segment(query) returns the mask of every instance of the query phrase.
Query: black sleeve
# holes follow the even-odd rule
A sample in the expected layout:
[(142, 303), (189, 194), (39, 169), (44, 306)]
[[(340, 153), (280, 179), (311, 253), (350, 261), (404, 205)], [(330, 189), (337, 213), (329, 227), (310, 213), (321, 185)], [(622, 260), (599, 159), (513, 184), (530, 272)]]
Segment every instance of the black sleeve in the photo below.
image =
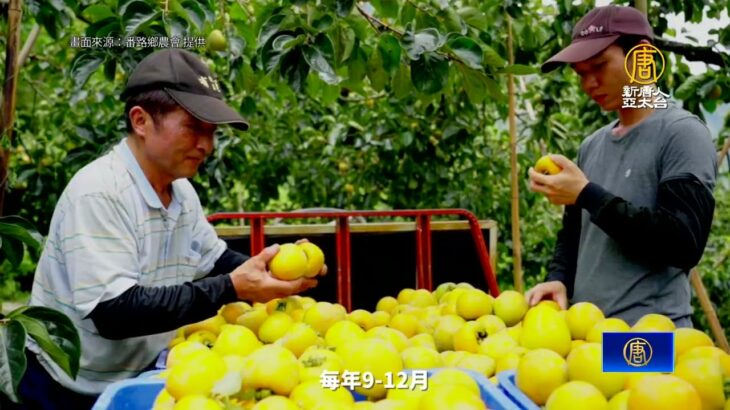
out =
[(159, 333), (176, 329), (182, 326), (200, 321), (215, 315), (222, 305), (236, 301), (237, 295), (229, 275), (220, 275), (174, 286), (158, 287), (147, 287), (135, 285), (114, 299), (100, 303), (96, 307), (89, 315), (100, 334), (104, 338), (116, 340)]
[(638, 207), (619, 197), (612, 194), (596, 184), (589, 183), (579, 195), (576, 204), (590, 213), (592, 221), (617, 242), (628, 256), (654, 266), (673, 266), (688, 271), (699, 262), (708, 239), (713, 217), (715, 202), (712, 191), (695, 176), (689, 173), (660, 183), (657, 192), (656, 209), (652, 210), (645, 207)]
[(548, 273), (546, 281), (560, 281), (566, 286), (568, 297), (572, 297), (577, 261), (578, 249), (581, 226), (581, 209), (574, 205), (567, 205), (564, 212), (562, 226), (561, 230), (558, 232), (556, 244), (552, 259), (548, 266)]
[(207, 277), (211, 277), (230, 273), (240, 265), (251, 257), (229, 249), (226, 249), (223, 254), (219, 257), (211, 271), (208, 273)]

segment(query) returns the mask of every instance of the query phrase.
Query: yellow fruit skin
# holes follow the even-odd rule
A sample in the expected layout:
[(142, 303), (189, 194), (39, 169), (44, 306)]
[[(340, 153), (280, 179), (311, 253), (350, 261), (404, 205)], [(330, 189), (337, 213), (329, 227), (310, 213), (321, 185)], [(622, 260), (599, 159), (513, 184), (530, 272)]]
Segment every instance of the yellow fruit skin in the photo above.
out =
[(597, 388), (588, 382), (580, 381), (570, 381), (554, 390), (548, 399), (546, 405), (545, 410), (606, 410), (608, 406), (606, 399)]
[(240, 325), (224, 325), (218, 338), (212, 350), (221, 356), (232, 355), (246, 356), (258, 348), (262, 345), (253, 332), (249, 329)]
[(629, 395), (628, 406), (628, 410), (702, 410), (700, 398), (695, 388), (689, 383), (675, 376), (669, 375), (652, 375), (640, 379), (632, 389)]
[(385, 296), (379, 300), (376, 306), (376, 311), (382, 311), (390, 313), (399, 303), (397, 299), (391, 296)]
[(168, 354), (166, 361), (166, 366), (168, 369), (184, 361), (189, 357), (196, 352), (203, 350), (209, 350), (204, 344), (196, 341), (183, 341), (172, 348)]
[(637, 332), (664, 331), (670, 332), (675, 330), (676, 327), (671, 319), (663, 315), (657, 314), (646, 314), (639, 319), (630, 330)]
[(590, 383), (599, 389), (604, 397), (610, 398), (622, 390), (626, 382), (626, 374), (622, 373), (604, 373), (602, 370), (602, 345), (595, 343), (586, 343), (571, 351), (567, 359), (568, 369), (568, 376), (570, 380), (578, 380)]
[(170, 394), (177, 400), (189, 395), (202, 395), (206, 396), (210, 394), (216, 382), (223, 377), (226, 371), (226, 365), (222, 358), (208, 349), (194, 353), (186, 360), (172, 367), (166, 381), (165, 387)]
[(476, 321), (471, 321), (466, 323), (453, 335), (453, 349), (459, 351), (466, 351), (475, 353), (479, 350), (479, 346), (482, 340), (484, 340), (487, 336), (486, 330), (478, 328), (480, 326)]
[(221, 410), (223, 409), (216, 401), (202, 395), (190, 395), (192, 396), (187, 396), (178, 401), (173, 408), (173, 410)]
[(299, 374), (299, 362), (293, 353), (282, 347), (274, 345), (265, 345), (249, 355), (245, 366), (243, 370), (243, 388), (264, 389), (269, 389), (279, 395), (288, 396), (299, 383), (300, 379)]
[[(361, 375), (366, 372), (371, 373), (375, 380), (386, 380), (386, 373), (390, 373), (394, 375), (403, 370), (403, 363), (399, 352), (387, 341), (375, 338), (365, 338), (343, 345), (338, 354), (343, 359), (343, 370), (359, 373)], [(356, 387), (356, 391), (372, 399), (384, 398), (386, 391), (383, 384), (374, 384), (371, 388), (367, 389), (362, 386)]]
[(405, 368), (418, 369), (424, 369), (437, 368), (443, 366), (443, 360), (439, 354), (439, 353), (432, 349), (421, 346), (414, 346), (404, 349), (401, 353)]
[(688, 382), (693, 385), (701, 399), (703, 409), (720, 409), (724, 406), (725, 398), (723, 387), (723, 373), (719, 361), (711, 358), (697, 358), (679, 361), (676, 365), (674, 375)]
[(191, 334), (186, 340), (191, 341), (198, 342), (210, 348), (215, 344), (217, 338), (216, 334), (206, 330), (200, 330)]
[(699, 330), (691, 328), (679, 328), (675, 330), (675, 356), (678, 358), (685, 352), (694, 347), (701, 346), (713, 346), (713, 340), (706, 334)]
[(316, 245), (310, 242), (305, 242), (298, 245), (305, 253), (307, 257), (307, 261), (306, 268), (304, 275), (305, 277), (312, 278), (318, 275), (321, 271), (324, 265), (324, 255), (322, 250)]
[(307, 256), (303, 249), (296, 244), (288, 243), (280, 246), (279, 250), (269, 263), (269, 268), (273, 276), (282, 280), (294, 280), (304, 276), (307, 268)]
[(549, 155), (542, 156), (544, 157), (539, 158), (534, 167), (535, 171), (544, 174), (555, 175), (561, 172), (562, 170), (551, 158)]
[(517, 387), (521, 390), (534, 402), (539, 405), (544, 405), (552, 392), (567, 381), (567, 365), (565, 359), (557, 353), (549, 349), (539, 348), (525, 353), (517, 368), (515, 380)]
[(615, 395), (609, 400), (608, 405), (608, 410), (628, 410), (628, 400), (630, 392), (629, 390), (624, 390), (619, 393)]
[(267, 318), (260, 327), (258, 332), (258, 336), (261, 341), (265, 343), (273, 343), (282, 337), (293, 326), (294, 322), (292, 318), (285, 313), (279, 312), (275, 312)]
[(491, 313), (492, 309), (493, 297), (481, 290), (477, 289), (468, 289), (458, 297), (456, 305), (456, 313), (463, 318), (467, 320), (472, 320)]
[(506, 331), (503, 331), (485, 339), (479, 346), (478, 353), (488, 356), (495, 360), (505, 356), (516, 347), (519, 345)]
[(419, 403), (418, 410), (434, 410), (457, 409), (462, 409), (487, 410), (485, 406), (478, 394), (471, 393), (465, 387), (455, 385), (443, 386), (436, 388), (429, 388), (424, 395)]
[(600, 321), (593, 326), (588, 332), (586, 338), (586, 342), (597, 343), (602, 343), (603, 332), (625, 332), (631, 330), (628, 324), (622, 320), (617, 318), (607, 318)]
[(586, 302), (580, 302), (571, 306), (568, 311), (566, 319), (571, 332), (571, 337), (574, 339), (585, 339), (590, 328), (600, 321), (604, 319), (604, 315), (600, 309), (592, 303)]
[(252, 410), (300, 410), (300, 408), (292, 401), (285, 397), (279, 396), (269, 396), (258, 402), (253, 406)]
[(567, 355), (571, 347), (571, 339), (570, 330), (565, 319), (557, 312), (551, 308), (543, 306), (530, 309), (524, 318), (523, 323), (520, 344), (528, 349), (547, 348), (552, 350), (564, 357)]
[(493, 306), (494, 314), (504, 321), (506, 326), (512, 326), (518, 323), (524, 316), (528, 309), (527, 301), (524, 296), (518, 292), (512, 290), (508, 290), (501, 293), (494, 302)]
[(217, 335), (220, 331), (221, 326), (227, 323), (225, 319), (221, 315), (216, 315), (212, 317), (199, 322), (187, 325), (184, 328), (184, 332), (185, 338), (196, 332), (202, 330), (206, 330)]

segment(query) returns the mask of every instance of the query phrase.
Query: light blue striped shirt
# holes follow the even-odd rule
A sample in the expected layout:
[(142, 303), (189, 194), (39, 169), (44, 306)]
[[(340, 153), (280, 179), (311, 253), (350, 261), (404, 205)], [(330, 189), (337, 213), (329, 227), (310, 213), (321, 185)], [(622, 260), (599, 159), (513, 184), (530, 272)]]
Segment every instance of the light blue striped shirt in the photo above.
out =
[[(175, 331), (121, 340), (111, 340), (101, 337), (91, 319), (86, 318), (99, 303), (115, 298), (134, 285), (149, 286), (164, 286), (177, 285), (206, 276), (227, 246), (218, 238), (213, 227), (207, 222), (197, 194), (187, 178), (172, 182), (172, 202), (165, 208), (124, 139), (108, 153), (82, 168), (72, 179), (62, 194), (54, 211), (48, 235), (35, 275), (30, 304), (50, 307), (62, 311), (73, 321), (79, 331), (82, 345), (80, 369), (77, 379), (72, 380), (44, 354), (38, 356), (41, 363), (58, 382), (70, 389), (84, 394), (100, 394), (111, 382), (135, 376), (152, 362), (174, 335)], [(30, 349), (38, 353), (39, 347), (31, 342)]]

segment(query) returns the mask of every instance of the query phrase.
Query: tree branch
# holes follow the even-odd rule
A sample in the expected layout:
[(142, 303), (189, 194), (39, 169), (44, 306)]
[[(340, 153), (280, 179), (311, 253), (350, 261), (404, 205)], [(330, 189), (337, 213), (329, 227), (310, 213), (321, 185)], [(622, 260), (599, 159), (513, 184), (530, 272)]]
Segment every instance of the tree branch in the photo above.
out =
[(40, 32), (40, 27), (38, 24), (34, 24), (30, 33), (24, 44), (22, 49), (20, 53), (18, 65), (19, 69), (23, 66), (28, 57), (33, 46)]
[(658, 37), (654, 39), (654, 44), (660, 49), (664, 51), (669, 51), (683, 56), (690, 61), (698, 61), (716, 65), (722, 67), (726, 67), (725, 62), (723, 59), (723, 54), (712, 49), (712, 47), (704, 46), (695, 46), (674, 41)]
[[(369, 14), (364, 10), (362, 8), (359, 4), (355, 4), (356, 8), (361, 15), (366, 18), (366, 19), (377, 32), (380, 32), (383, 28), (399, 35), (399, 36), (403, 36), (404, 34), (403, 32), (392, 27), (373, 16)], [(376, 26), (377, 23), (380, 27)]]

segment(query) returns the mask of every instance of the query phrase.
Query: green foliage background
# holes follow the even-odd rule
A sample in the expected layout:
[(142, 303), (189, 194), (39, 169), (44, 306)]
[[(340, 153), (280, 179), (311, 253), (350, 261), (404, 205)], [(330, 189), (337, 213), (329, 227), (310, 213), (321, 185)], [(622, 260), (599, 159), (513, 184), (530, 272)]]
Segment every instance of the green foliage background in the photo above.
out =
[[(453, 0), (373, 0), (368, 3), (345, 0), (175, 0), (151, 2), (133, 0), (74, 1), (26, 1), (21, 31), (24, 40), (37, 24), (42, 31), (20, 74), (10, 184), (5, 213), (23, 215), (45, 235), (57, 199), (73, 173), (124, 136), (123, 106), (118, 97), (132, 66), (151, 51), (151, 47), (71, 48), (72, 37), (204, 37), (217, 28), (228, 38), (225, 51), (198, 50), (218, 77), (228, 99), (251, 121), (251, 131), (239, 134), (222, 127), (214, 155), (193, 181), (207, 210), (289, 210), (311, 207), (333, 207), (346, 209), (467, 208), (483, 219), (495, 219), (500, 229), (498, 276), (502, 288), (512, 287), (509, 151), (507, 126), (506, 73), (529, 76), (518, 82), (520, 203), (525, 280), (528, 287), (544, 278), (563, 210), (527, 190), (526, 170), (542, 154), (559, 152), (573, 159), (582, 139), (614, 117), (603, 113), (580, 91), (576, 76), (567, 70), (544, 76), (533, 76), (539, 63), (569, 42), (573, 23), (593, 7), (593, 2), (558, 1), (552, 6), (539, 1)], [(724, 324), (730, 324), (730, 179), (725, 168), (716, 188), (717, 210), (712, 234), (700, 270)], [(691, 76), (686, 59), (666, 52), (668, 64), (659, 88), (673, 93), (688, 109), (702, 116), (701, 107), (712, 113), (718, 104), (730, 102), (730, 58), (724, 54), (725, 68), (709, 67), (703, 75)], [(730, 11), (729, 1), (680, 0), (650, 7), (649, 17), (658, 36), (674, 35), (667, 27), (667, 14), (681, 12), (690, 23), (718, 17), (722, 10)], [(19, 266), (1, 265), (0, 300), (21, 297), (30, 287), (35, 260), (31, 254)], [(515, 65), (507, 66), (507, 15), (513, 18)], [(726, 118), (717, 142), (718, 149), (730, 134), (730, 118)], [(730, 46), (730, 28), (714, 32), (725, 47)], [(695, 321), (706, 328), (705, 318), (697, 305)], [(7, 19), (2, 19), (0, 32), (7, 32)], [(718, 85), (722, 95), (708, 98)]]

